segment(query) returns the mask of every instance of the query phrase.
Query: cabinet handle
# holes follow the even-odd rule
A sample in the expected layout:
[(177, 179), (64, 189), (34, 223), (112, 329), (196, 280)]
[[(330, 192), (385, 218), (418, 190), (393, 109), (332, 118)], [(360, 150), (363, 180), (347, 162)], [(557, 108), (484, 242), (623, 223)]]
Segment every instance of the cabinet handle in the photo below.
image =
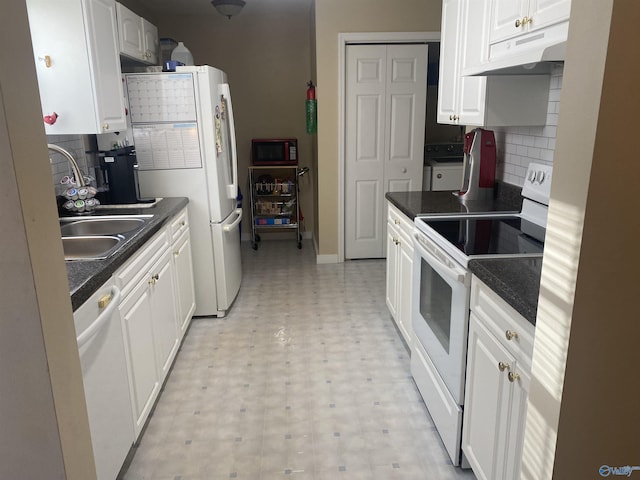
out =
[(103, 125), (103, 130), (107, 130), (109, 129), (109, 125), (110, 124), (106, 123), (104, 124)]
[(398, 245), (400, 243), (398, 239), (395, 237), (393, 237), (393, 240), (394, 244)]
[(187, 224), (185, 223), (187, 222), (183, 221), (179, 224), (183, 227)]
[(449, 120), (453, 121), (454, 120), (454, 116), (452, 115), (450, 115), (449, 118)]
[(98, 300), (98, 305), (99, 309), (103, 309), (107, 307), (111, 301), (112, 300), (112, 296), (111, 294), (107, 294), (103, 296)]
[(439, 179), (441, 179), (442, 178), (442, 174), (438, 174), (435, 176)]
[(533, 22), (532, 21), (532, 18), (526, 16), (521, 19), (517, 19), (515, 22), (515, 27), (518, 28), (523, 27), (529, 23)]
[(401, 223), (398, 219), (394, 219), (394, 224), (399, 225)]
[(507, 363), (502, 362), (498, 362), (498, 367), (501, 372), (505, 371), (510, 369), (510, 365)]
[(151, 279), (147, 282), (151, 285), (155, 285), (159, 279), (159, 274), (156, 274), (151, 277)]
[(179, 253), (181, 253), (177, 250), (173, 252), (173, 254), (175, 257), (179, 256)]
[(520, 375), (518, 373), (510, 372), (508, 374), (508, 378), (511, 383), (515, 382), (515, 381), (520, 379)]
[(505, 335), (507, 339), (507, 340), (518, 339), (518, 334), (515, 332), (508, 330), (506, 330)]

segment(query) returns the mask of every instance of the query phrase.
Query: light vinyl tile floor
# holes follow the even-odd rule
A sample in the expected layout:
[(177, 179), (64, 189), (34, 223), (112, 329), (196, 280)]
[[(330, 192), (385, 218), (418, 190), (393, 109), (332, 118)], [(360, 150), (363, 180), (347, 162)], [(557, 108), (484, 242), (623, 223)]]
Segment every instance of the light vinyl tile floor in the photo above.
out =
[(312, 244), (304, 241), (302, 250), (297, 249), (295, 240), (263, 241), (255, 252), (247, 241), (242, 243), (243, 277), (240, 293), (226, 318), (194, 318), (168, 379), (122, 480), (206, 480), (229, 479), (258, 480), (285, 479), (333, 480), (337, 479), (372, 480), (405, 479), (426, 480), (475, 479), (471, 471), (453, 467), (409, 372), (409, 354), (391, 318), (385, 302), (385, 260), (363, 260), (317, 266)]

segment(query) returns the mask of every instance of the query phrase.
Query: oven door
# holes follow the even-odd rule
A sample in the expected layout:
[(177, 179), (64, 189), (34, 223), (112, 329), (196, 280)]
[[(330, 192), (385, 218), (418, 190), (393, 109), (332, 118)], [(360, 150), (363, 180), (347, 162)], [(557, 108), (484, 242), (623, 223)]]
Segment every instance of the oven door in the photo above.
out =
[(414, 232), (413, 313), (412, 323), (416, 338), (428, 356), (457, 405), (463, 406), (469, 309), (470, 283), (471, 274), (451, 258), (430, 239), (416, 228)]

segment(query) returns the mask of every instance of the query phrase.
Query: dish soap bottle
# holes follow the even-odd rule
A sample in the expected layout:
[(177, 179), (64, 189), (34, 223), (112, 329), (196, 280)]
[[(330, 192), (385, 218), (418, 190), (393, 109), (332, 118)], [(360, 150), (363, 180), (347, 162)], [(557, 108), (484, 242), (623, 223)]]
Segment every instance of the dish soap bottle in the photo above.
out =
[(171, 54), (171, 60), (173, 60), (181, 62), (185, 65), (189, 66), (190, 65), (194, 65), (193, 57), (190, 51), (185, 46), (183, 42), (178, 42), (178, 44), (173, 50)]

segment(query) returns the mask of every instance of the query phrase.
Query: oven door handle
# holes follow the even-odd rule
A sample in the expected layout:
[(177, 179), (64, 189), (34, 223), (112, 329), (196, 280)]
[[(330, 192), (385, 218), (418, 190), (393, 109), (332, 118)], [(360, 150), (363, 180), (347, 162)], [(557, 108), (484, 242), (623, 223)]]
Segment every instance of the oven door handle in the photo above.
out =
[(422, 244), (418, 234), (414, 234), (415, 239), (414, 248), (417, 248), (423, 258), (425, 258), (430, 265), (452, 281), (458, 283), (466, 283), (467, 272), (460, 268), (456, 268), (456, 265), (448, 265), (427, 250)]

